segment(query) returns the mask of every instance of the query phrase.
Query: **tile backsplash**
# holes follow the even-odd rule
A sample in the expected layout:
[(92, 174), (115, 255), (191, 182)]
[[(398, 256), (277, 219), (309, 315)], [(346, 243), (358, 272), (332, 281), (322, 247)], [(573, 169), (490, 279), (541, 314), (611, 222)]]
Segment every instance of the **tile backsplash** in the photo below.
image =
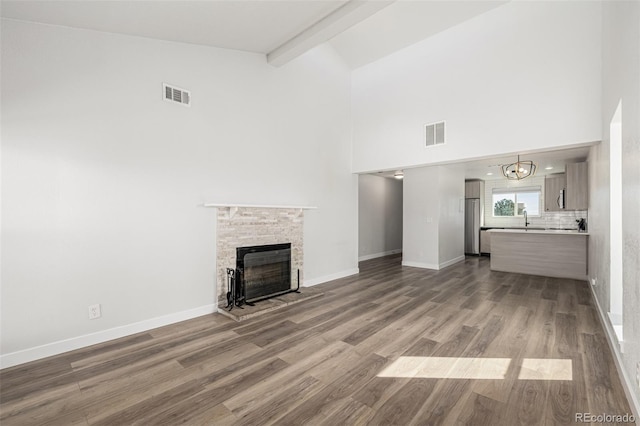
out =
[(538, 187), (541, 191), (541, 211), (540, 216), (529, 216), (530, 227), (549, 228), (577, 229), (578, 227), (576, 220), (583, 218), (587, 219), (587, 231), (588, 229), (588, 211), (585, 210), (577, 211), (570, 210), (557, 212), (548, 212), (544, 211), (544, 185), (545, 179), (543, 176), (530, 178), (520, 181), (494, 180), (489, 180), (485, 181), (484, 211), (484, 222), (483, 226), (492, 227), (524, 227), (524, 217), (494, 217), (493, 212), (492, 197), (494, 188), (499, 188)]

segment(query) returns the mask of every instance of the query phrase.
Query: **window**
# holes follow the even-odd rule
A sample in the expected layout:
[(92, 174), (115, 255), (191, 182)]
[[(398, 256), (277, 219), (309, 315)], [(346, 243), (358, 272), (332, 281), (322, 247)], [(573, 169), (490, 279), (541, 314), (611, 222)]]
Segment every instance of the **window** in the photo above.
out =
[(525, 211), (530, 216), (540, 216), (540, 211), (541, 191), (540, 187), (533, 187), (529, 188), (501, 188), (493, 190), (493, 217), (523, 216)]

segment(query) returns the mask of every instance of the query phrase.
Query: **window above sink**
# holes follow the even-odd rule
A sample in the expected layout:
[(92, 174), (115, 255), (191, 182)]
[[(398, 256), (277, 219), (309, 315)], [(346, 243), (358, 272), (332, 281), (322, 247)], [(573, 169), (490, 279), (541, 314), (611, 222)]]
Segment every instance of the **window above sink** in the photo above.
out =
[(526, 210), (527, 215), (533, 217), (540, 216), (542, 208), (541, 204), (542, 196), (542, 191), (540, 186), (532, 187), (512, 188), (493, 188), (492, 193), (492, 213), (493, 217), (523, 217)]

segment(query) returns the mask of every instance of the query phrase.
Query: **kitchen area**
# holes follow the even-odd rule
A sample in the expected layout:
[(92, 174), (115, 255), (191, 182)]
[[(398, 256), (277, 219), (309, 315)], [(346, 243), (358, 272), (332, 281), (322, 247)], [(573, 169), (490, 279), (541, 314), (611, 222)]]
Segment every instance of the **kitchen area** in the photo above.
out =
[(518, 157), (517, 161), (507, 164), (500, 164), (500, 172), (487, 172), (485, 178), (466, 179), (465, 184), (465, 254), (490, 256), (492, 270), (570, 279), (587, 280), (588, 269), (588, 166), (586, 161), (574, 161), (554, 166), (522, 160)]

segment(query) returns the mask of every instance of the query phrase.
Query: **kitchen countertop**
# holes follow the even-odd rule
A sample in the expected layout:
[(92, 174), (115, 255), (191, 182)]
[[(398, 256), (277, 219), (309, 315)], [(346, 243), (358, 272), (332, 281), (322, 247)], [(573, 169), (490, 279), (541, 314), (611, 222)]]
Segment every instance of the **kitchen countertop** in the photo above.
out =
[(516, 233), (539, 234), (567, 235), (576, 235), (587, 236), (590, 234), (587, 232), (580, 232), (577, 230), (564, 230), (548, 229), (550, 230), (542, 229), (528, 229), (508, 228), (503, 229), (488, 229), (487, 232), (496, 233)]

